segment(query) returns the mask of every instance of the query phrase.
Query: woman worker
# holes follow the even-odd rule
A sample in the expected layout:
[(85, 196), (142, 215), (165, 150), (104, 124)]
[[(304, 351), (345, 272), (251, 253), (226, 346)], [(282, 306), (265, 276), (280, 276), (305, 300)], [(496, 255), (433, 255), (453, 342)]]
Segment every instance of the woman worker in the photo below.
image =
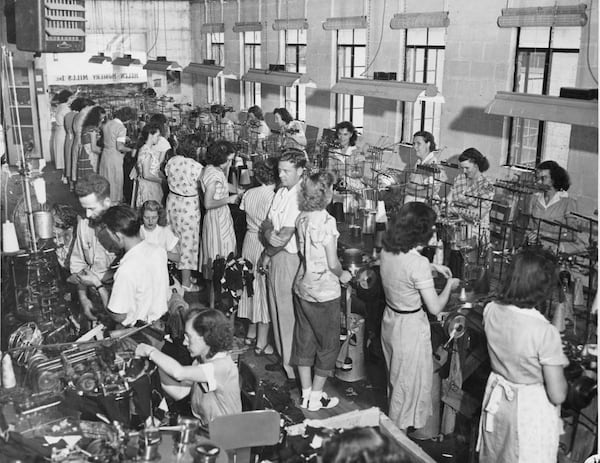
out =
[(57, 170), (63, 171), (61, 182), (65, 184), (68, 183), (65, 168), (67, 162), (64, 149), (66, 136), (64, 121), (65, 116), (70, 110), (69, 106), (72, 100), (72, 92), (68, 90), (62, 90), (56, 95), (54, 99), (57, 104), (52, 131), (53, 149), (55, 165)]
[(333, 173), (337, 184), (339, 176), (343, 176), (345, 183), (345, 187), (356, 190), (360, 190), (366, 186), (362, 180), (364, 163), (365, 159), (363, 154), (359, 152), (356, 143), (358, 136), (358, 132), (350, 121), (342, 121), (335, 125), (336, 135), (339, 146), (329, 152), (330, 159), (329, 166)]
[(556, 284), (557, 268), (554, 259), (547, 251), (529, 248), (514, 256), (501, 288), (499, 301), (488, 303), (484, 310), (483, 318), (492, 372), (488, 379), (483, 402), (478, 442), (479, 458), (480, 463), (525, 462), (529, 463), (556, 462), (561, 425), (560, 404), (566, 399), (567, 385), (564, 375), (564, 368), (569, 363), (564, 353), (559, 332), (536, 308), (546, 301)]
[(271, 135), (271, 131), (264, 119), (264, 115), (262, 109), (258, 106), (254, 105), (248, 109), (248, 122), (250, 135), (250, 139), (258, 141), (266, 139), (267, 137)]
[[(436, 145), (434, 137), (430, 132), (424, 131), (418, 131), (413, 136), (413, 144), (417, 157), (415, 168), (409, 179), (409, 184), (405, 198), (405, 202), (409, 202), (413, 201), (424, 202), (430, 199), (439, 199), (439, 193), (442, 183), (447, 181), (447, 176), (444, 170), (439, 168), (439, 160), (437, 157)], [(432, 168), (430, 169), (419, 168), (422, 166)]]
[(281, 140), (281, 148), (292, 148), (304, 150), (306, 149), (307, 141), (304, 130), (304, 126), (301, 122), (294, 119), (286, 108), (276, 108), (273, 112), (276, 124), (280, 127)]
[[(399, 428), (405, 431), (410, 427), (423, 428), (432, 411), (433, 364), (430, 327), (425, 308), (433, 315), (440, 313), (448, 301), (451, 290), (458, 286), (460, 280), (453, 278), (449, 268), (440, 265), (430, 264), (428, 259), (419, 253), (433, 236), (436, 213), (424, 203), (410, 202), (401, 207), (392, 218), (384, 241), (381, 256), (381, 278), (386, 300), (386, 306), (382, 321), (381, 342), (388, 372), (389, 416)], [(438, 295), (434, 287), (432, 269), (438, 271), (447, 278), (444, 290)]]
[(456, 178), (448, 196), (448, 201), (451, 213), (456, 214), (470, 222), (478, 220), (485, 224), (489, 223), (489, 212), (491, 208), (491, 200), (494, 194), (494, 188), (492, 183), (482, 174), (489, 169), (489, 163), (486, 157), (481, 154), (476, 148), (467, 148), (459, 157), (459, 161), (461, 172)]
[[(556, 222), (577, 227), (577, 220), (570, 216), (571, 212), (577, 212), (577, 205), (575, 200), (569, 197), (567, 190), (570, 186), (570, 179), (567, 171), (554, 161), (545, 161), (536, 166), (536, 178), (544, 191), (533, 194), (530, 214), (531, 218), (529, 227), (530, 231), (528, 238), (531, 243), (544, 238), (557, 239), (560, 227), (546, 222)], [(576, 238), (571, 230), (563, 229), (561, 235), (561, 242), (574, 242)], [(570, 249), (575, 246), (567, 245)]]
[(147, 357), (158, 366), (163, 390), (176, 401), (190, 395), (192, 414), (206, 426), (214, 417), (241, 413), (242, 409), (238, 370), (228, 351), (232, 348), (233, 335), (231, 322), (220, 311), (209, 309), (191, 312), (188, 316), (185, 325), (184, 343), (194, 361), (190, 366), (181, 365), (178, 361), (147, 344), (139, 344), (136, 349), (136, 356)]

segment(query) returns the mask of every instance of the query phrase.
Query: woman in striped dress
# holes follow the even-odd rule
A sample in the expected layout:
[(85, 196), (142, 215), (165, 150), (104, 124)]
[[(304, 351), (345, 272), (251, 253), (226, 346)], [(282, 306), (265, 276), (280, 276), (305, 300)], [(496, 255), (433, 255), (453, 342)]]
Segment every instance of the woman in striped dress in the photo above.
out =
[(259, 239), (258, 232), (262, 223), (267, 217), (274, 196), (275, 184), (277, 177), (277, 161), (271, 157), (263, 162), (258, 162), (254, 167), (254, 177), (261, 185), (246, 192), (242, 198), (240, 208), (246, 212), (247, 228), (242, 250), (242, 257), (251, 262), (254, 270), (253, 296), (249, 297), (245, 287), (239, 303), (238, 312), (238, 317), (250, 319), (250, 323), (246, 337), (246, 344), (251, 345), (256, 340), (255, 354), (260, 355), (273, 353), (273, 347), (267, 344), (269, 324), (270, 320), (265, 274), (257, 271), (257, 263), (264, 248)]
[(105, 110), (100, 106), (94, 106), (88, 113), (84, 120), (80, 140), (80, 150), (77, 162), (77, 178), (80, 180), (88, 176), (89, 174), (98, 172), (98, 159), (102, 150), (97, 144), (99, 137), (100, 127), (104, 118)]
[(201, 180), (201, 186), (204, 196), (204, 204), (206, 211), (203, 224), (200, 259), (204, 276), (208, 277), (212, 275), (212, 265), (215, 258), (228, 256), (230, 252), (236, 252), (236, 240), (232, 216), (228, 204), (234, 204), (238, 199), (239, 194), (229, 196), (228, 185), (226, 174), (235, 156), (235, 149), (232, 143), (222, 140), (215, 142), (208, 147), (206, 157), (207, 164), (204, 170)]

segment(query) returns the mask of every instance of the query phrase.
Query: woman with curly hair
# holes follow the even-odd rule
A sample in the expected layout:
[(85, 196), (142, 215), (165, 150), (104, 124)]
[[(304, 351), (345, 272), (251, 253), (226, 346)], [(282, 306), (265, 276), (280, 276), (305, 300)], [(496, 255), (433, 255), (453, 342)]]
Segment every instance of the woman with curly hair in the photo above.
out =
[(546, 301), (556, 284), (558, 271), (555, 258), (548, 251), (532, 248), (527, 248), (513, 257), (506, 277), (501, 286), (499, 299), (488, 304), (484, 309), (483, 318), (492, 372), (489, 376), (483, 401), (478, 444), (480, 463), (518, 462), (539, 463), (556, 461), (561, 430), (560, 405), (566, 398), (567, 390), (564, 368), (569, 363), (564, 353), (559, 332), (538, 310)]
[(254, 271), (253, 296), (249, 296), (246, 287), (240, 299), (237, 317), (250, 319), (250, 323), (246, 337), (246, 344), (250, 345), (256, 340), (255, 354), (260, 355), (269, 355), (274, 353), (273, 347), (268, 344), (268, 335), (270, 318), (269, 313), (266, 277), (263, 273), (256, 271), (258, 261), (264, 249), (258, 234), (261, 224), (267, 217), (275, 192), (275, 186), (277, 175), (277, 160), (272, 158), (256, 163), (253, 170), (255, 179), (259, 182), (260, 186), (248, 190), (242, 197), (240, 209), (246, 212), (247, 229), (242, 248), (242, 256), (252, 263)]
[(373, 428), (366, 427), (364, 428), (353, 428), (344, 430), (339, 434), (333, 437), (325, 443), (322, 458), (322, 463), (402, 463), (410, 461), (409, 457), (404, 458), (400, 449), (390, 439)]
[(190, 394), (192, 414), (206, 425), (217, 416), (241, 413), (242, 409), (238, 370), (228, 352), (232, 347), (233, 337), (232, 326), (229, 320), (219, 311), (211, 309), (190, 312), (185, 325), (184, 343), (194, 361), (191, 365), (185, 366), (156, 348), (146, 344), (139, 344), (136, 349), (136, 356), (147, 357), (158, 366), (163, 390), (176, 400), (180, 400)]
[(232, 216), (228, 205), (234, 203), (238, 200), (239, 194), (229, 196), (227, 173), (235, 156), (235, 149), (233, 144), (227, 141), (221, 140), (213, 143), (207, 149), (206, 164), (200, 183), (204, 196), (204, 205), (206, 212), (203, 223), (200, 256), (200, 262), (202, 266), (202, 271), (205, 277), (211, 275), (212, 263), (218, 256), (226, 258), (232, 252), (236, 252), (236, 239)]
[[(328, 397), (323, 390), (327, 378), (333, 372), (339, 349), (341, 284), (349, 283), (351, 277), (350, 273), (342, 268), (337, 255), (337, 239), (339, 235), (335, 219), (325, 210), (333, 195), (333, 175), (326, 172), (312, 174), (302, 183), (298, 206), (301, 212), (296, 221), (296, 230), (301, 263), (294, 282), (294, 295), (295, 319), (290, 365), (297, 366), (302, 389), (302, 399), (301, 406), (311, 411), (334, 407), (340, 402), (337, 397)], [(314, 378), (311, 376), (314, 365)]]
[[(399, 428), (406, 431), (408, 427), (422, 428), (432, 413), (432, 402), (431, 395), (433, 376), (433, 367), (430, 326), (425, 309), (435, 316), (442, 311), (449, 298), (451, 290), (457, 287), (459, 282), (445, 266), (431, 264), (420, 252), (433, 236), (436, 213), (424, 203), (408, 202), (391, 219), (388, 230), (383, 242), (380, 271), (386, 302), (382, 322), (381, 341), (388, 372), (389, 415)], [(448, 278), (444, 288), (438, 296), (434, 286), (432, 268)]]

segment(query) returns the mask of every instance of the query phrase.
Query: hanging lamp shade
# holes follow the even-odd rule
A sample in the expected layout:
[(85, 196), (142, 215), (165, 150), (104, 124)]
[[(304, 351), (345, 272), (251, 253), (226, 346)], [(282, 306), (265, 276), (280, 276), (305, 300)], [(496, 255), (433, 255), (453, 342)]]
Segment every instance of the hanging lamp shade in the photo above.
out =
[(175, 70), (181, 71), (182, 69), (180, 65), (176, 62), (167, 60), (165, 56), (159, 56), (154, 60), (148, 60), (143, 67), (143, 69), (147, 70), (163, 72)]
[(276, 19), (272, 26), (273, 30), (278, 31), (287, 30), (304, 29), (308, 29), (308, 20), (305, 18), (291, 18), (287, 19)]
[(250, 68), (247, 73), (243, 75), (242, 80), (285, 87), (290, 87), (299, 83), (300, 78), (302, 75), (301, 73), (281, 71), (273, 71), (262, 69)]
[(436, 86), (431, 84), (399, 81), (390, 81), (361, 78), (340, 78), (338, 82), (331, 88), (331, 92), (354, 95), (359, 95), (378, 98), (410, 102), (414, 102), (425, 97), (435, 97), (440, 95)]
[(538, 95), (514, 92), (504, 92), (500, 91), (484, 110), (485, 113), (512, 117), (517, 117), (591, 127), (598, 128), (598, 100), (593, 101), (544, 95)]
[(105, 56), (104, 52), (100, 52), (96, 55), (94, 55), (87, 61), (90, 63), (101, 64), (105, 62), (112, 62), (112, 58)]
[(135, 59), (131, 57), (133, 56), (129, 54), (124, 54), (122, 57), (118, 57), (113, 60), (112, 59), (112, 64), (116, 66), (121, 66), (140, 65), (141, 63), (139, 59)]
[(224, 67), (211, 64), (200, 63), (190, 62), (183, 70), (184, 73), (208, 77), (218, 77), (223, 75), (223, 71)]

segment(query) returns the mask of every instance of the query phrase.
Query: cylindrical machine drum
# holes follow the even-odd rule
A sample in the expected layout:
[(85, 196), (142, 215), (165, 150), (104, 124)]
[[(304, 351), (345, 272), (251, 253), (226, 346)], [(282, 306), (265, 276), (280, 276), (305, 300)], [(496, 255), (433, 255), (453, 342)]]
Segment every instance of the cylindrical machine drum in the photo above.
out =
[(347, 343), (349, 343), (348, 352), (348, 356), (352, 361), (352, 368), (348, 370), (336, 369), (335, 376), (343, 381), (352, 382), (362, 380), (366, 378), (366, 372), (364, 354), (364, 346), (365, 324), (364, 316), (353, 313), (349, 315), (348, 338)]
[(33, 213), (33, 216), (35, 231), (39, 239), (51, 239), (54, 237), (54, 233), (53, 229), (54, 223), (52, 213), (48, 211), (38, 211)]

